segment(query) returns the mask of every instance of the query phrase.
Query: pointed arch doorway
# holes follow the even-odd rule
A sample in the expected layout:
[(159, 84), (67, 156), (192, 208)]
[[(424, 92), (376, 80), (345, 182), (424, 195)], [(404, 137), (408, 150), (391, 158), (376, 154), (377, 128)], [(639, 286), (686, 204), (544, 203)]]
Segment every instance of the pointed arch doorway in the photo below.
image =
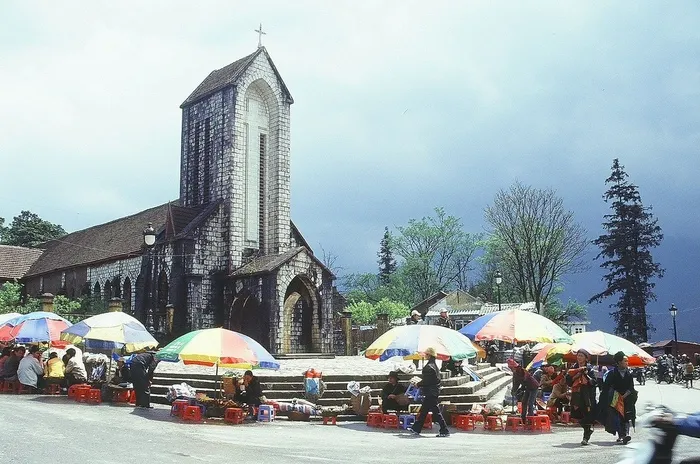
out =
[(298, 275), (292, 279), (286, 290), (283, 308), (283, 326), (282, 347), (283, 353), (291, 353), (320, 352), (320, 346), (319, 299), (313, 285), (309, 279), (304, 276)]
[(248, 336), (254, 339), (264, 347), (269, 350), (269, 320), (268, 313), (259, 303), (253, 294), (244, 293), (235, 297), (231, 305), (224, 326), (228, 329)]

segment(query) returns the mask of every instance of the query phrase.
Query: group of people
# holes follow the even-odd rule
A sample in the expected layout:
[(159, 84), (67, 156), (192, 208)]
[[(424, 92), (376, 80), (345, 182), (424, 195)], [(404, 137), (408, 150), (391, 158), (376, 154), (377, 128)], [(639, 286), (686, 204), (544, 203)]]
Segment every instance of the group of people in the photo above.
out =
[(681, 373), (686, 388), (693, 388), (693, 383), (696, 369), (700, 369), (700, 353), (695, 353), (692, 359), (686, 354), (676, 357), (670, 354), (665, 354), (660, 356), (656, 359), (657, 379), (657, 383), (669, 376), (672, 378), (677, 371)]
[(539, 395), (548, 395), (547, 407), (556, 407), (559, 415), (566, 406), (570, 411), (571, 417), (578, 420), (583, 430), (582, 445), (588, 445), (596, 421), (603, 424), (608, 432), (617, 436), (617, 443), (627, 444), (631, 439), (629, 432), (630, 422), (635, 420), (636, 412), (637, 391), (634, 386), (634, 377), (628, 365), (628, 357), (620, 351), (614, 355), (615, 365), (610, 369), (596, 369), (590, 363), (590, 354), (584, 350), (579, 350), (576, 355), (576, 363), (569, 368), (563, 367), (558, 370), (553, 366), (547, 366), (530, 373), (512, 359), (508, 359), (508, 366), (513, 372), (513, 392), (519, 392), (523, 402), (521, 416), (524, 423), (527, 416), (536, 415), (535, 401)]
[(68, 387), (74, 384), (87, 382), (87, 375), (84, 363), (81, 358), (77, 356), (75, 348), (69, 348), (60, 360), (56, 351), (50, 353), (47, 360), (43, 361), (43, 353), (37, 345), (33, 345), (28, 348), (21, 345), (4, 347), (0, 356), (0, 380), (20, 383), (24, 388), (34, 392), (42, 391), (49, 384), (55, 383)]

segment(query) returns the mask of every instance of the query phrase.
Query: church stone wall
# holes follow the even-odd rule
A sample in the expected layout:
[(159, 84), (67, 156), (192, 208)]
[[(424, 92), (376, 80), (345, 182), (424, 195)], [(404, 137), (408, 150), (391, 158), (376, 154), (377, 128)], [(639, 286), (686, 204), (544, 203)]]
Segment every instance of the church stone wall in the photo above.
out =
[(104, 291), (105, 285), (108, 281), (112, 282), (118, 276), (121, 286), (120, 295), (123, 291), (124, 280), (128, 277), (132, 285), (131, 298), (131, 308), (135, 307), (136, 290), (135, 287), (136, 280), (141, 270), (141, 257), (134, 257), (126, 259), (119, 260), (94, 266), (88, 266), (86, 272), (86, 280), (90, 285), (90, 289), (94, 288), (95, 283), (99, 282), (101, 291)]

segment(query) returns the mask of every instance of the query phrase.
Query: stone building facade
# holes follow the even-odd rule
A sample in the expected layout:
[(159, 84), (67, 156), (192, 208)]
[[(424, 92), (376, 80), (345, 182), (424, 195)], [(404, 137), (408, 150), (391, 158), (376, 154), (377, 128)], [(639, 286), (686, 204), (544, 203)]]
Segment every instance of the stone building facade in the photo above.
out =
[[(197, 328), (221, 326), (248, 334), (274, 353), (333, 352), (333, 322), (335, 296), (334, 275), (318, 260), (290, 218), (290, 106), (294, 101), (264, 46), (253, 53), (210, 74), (182, 104), (182, 124), (180, 197), (175, 201), (49, 242), (23, 278), (29, 295), (51, 292), (74, 297), (88, 293), (106, 298), (117, 297), (124, 299), (124, 308), (167, 339)], [(155, 245), (149, 249), (143, 244), (142, 230), (150, 222), (158, 233)], [(172, 312), (172, 331), (165, 322), (169, 307)]]

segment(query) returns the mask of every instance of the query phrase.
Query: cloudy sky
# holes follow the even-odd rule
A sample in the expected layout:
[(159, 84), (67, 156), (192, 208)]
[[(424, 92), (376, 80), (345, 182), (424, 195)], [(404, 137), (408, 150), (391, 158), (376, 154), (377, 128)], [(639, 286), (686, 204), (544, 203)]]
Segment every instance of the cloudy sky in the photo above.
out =
[[(667, 308), (673, 300), (681, 309), (682, 320), (700, 319), (700, 295), (697, 267), (700, 253), (697, 176), (700, 171), (700, 5), (696, 2), (478, 2), (344, 1), (328, 2), (134, 1), (46, 2), (5, 0), (0, 7), (0, 139), (0, 216), (9, 219), (25, 208), (72, 231), (126, 215), (178, 197), (181, 103), (208, 73), (256, 50), (259, 22), (268, 33), (263, 41), (296, 100), (292, 108), (292, 216), (312, 246), (336, 253), (346, 272), (374, 271), (378, 243), (385, 225), (393, 227), (441, 206), (462, 219), (468, 231), (484, 231), (483, 210), (497, 191), (517, 180), (539, 187), (554, 187), (595, 238), (607, 206), (600, 200), (613, 157), (619, 157), (648, 205), (653, 205), (667, 239), (656, 255), (668, 271), (658, 287), (659, 301), (649, 307), (659, 331), (652, 338), (669, 338)], [(569, 277), (567, 295), (584, 300), (601, 287), (595, 263), (589, 273)], [(591, 308), (595, 323), (606, 324), (606, 309), (602, 306)], [(697, 337), (682, 323), (680, 338)]]

